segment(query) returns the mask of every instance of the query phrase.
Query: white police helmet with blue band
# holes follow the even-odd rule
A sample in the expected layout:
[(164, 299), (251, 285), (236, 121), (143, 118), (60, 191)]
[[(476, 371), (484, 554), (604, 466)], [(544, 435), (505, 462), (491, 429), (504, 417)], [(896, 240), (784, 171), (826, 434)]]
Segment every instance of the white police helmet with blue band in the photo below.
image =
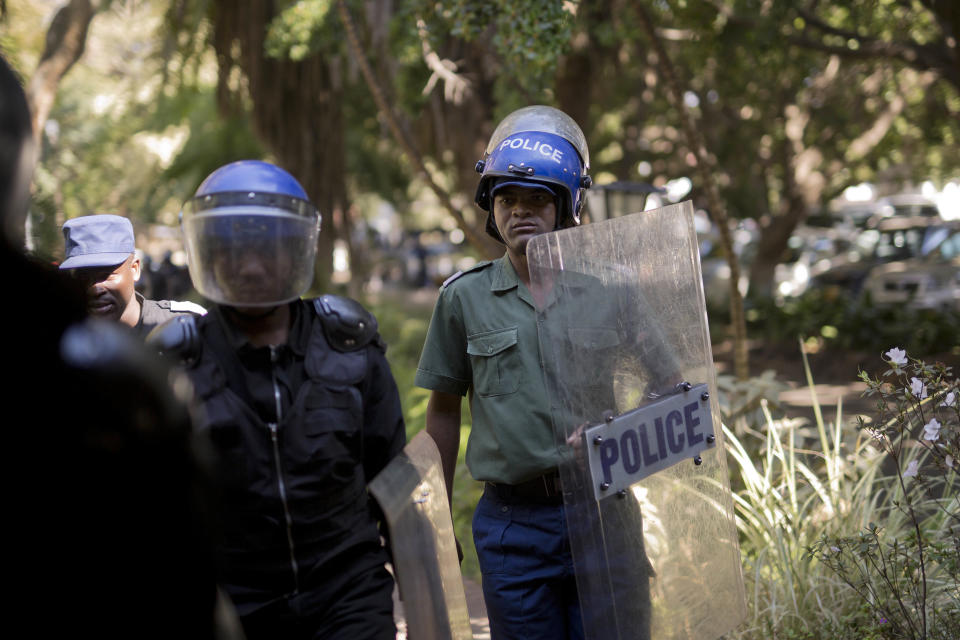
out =
[(569, 115), (555, 108), (544, 105), (533, 105), (516, 110), (504, 118), (496, 128), (489, 141), (485, 151), (485, 156), (489, 156), (492, 151), (506, 138), (518, 132), (527, 131), (537, 131), (556, 135), (568, 141), (576, 150), (580, 156), (585, 171), (589, 171), (590, 165), (589, 152), (585, 137), (580, 127)]
[(475, 197), (477, 205), (489, 212), (486, 229), (494, 239), (501, 240), (492, 217), (491, 188), (505, 181), (546, 185), (557, 195), (558, 205), (557, 226), (561, 227), (579, 224), (579, 214), (583, 201), (583, 191), (591, 185), (589, 174), (589, 154), (584, 136), (578, 125), (566, 114), (552, 107), (537, 105), (520, 109), (507, 116), (498, 126), (491, 137), (484, 157), (476, 167), (481, 176)]

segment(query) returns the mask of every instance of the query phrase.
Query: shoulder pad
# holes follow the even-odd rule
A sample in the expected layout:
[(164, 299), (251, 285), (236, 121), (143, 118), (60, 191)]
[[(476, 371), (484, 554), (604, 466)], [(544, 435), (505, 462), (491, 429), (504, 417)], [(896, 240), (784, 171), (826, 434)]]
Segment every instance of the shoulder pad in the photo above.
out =
[(168, 355), (183, 364), (189, 364), (193, 362), (199, 357), (202, 343), (199, 333), (196, 315), (181, 315), (173, 318), (164, 323), (157, 326), (149, 332), (145, 340), (147, 347), (163, 355)]
[(360, 349), (373, 342), (382, 349), (386, 349), (378, 334), (378, 325), (374, 316), (357, 302), (349, 298), (333, 295), (325, 295), (312, 301), (322, 324), (328, 341), (337, 351), (352, 351)]
[(170, 310), (174, 312), (186, 312), (204, 316), (208, 311), (202, 306), (190, 301), (178, 301), (173, 300), (168, 301)]
[(448, 278), (441, 284), (441, 290), (459, 278), (464, 274), (479, 270), (493, 264), (493, 261), (488, 260), (480, 262), (469, 268), (455, 273)]

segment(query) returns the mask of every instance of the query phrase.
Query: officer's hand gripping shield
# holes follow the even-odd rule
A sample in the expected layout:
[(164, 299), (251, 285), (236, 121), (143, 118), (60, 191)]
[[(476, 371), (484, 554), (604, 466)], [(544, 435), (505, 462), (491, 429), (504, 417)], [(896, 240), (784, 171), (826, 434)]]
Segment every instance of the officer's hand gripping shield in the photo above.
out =
[(538, 301), (538, 330), (545, 375), (551, 396), (555, 435), (562, 454), (560, 472), (586, 637), (592, 639), (712, 640), (738, 626), (746, 614), (738, 541), (723, 445), (692, 206), (686, 203), (539, 236), (529, 242), (527, 253), (534, 296)]
[(369, 483), (369, 490), (380, 505), (388, 524), (394, 567), (407, 624), (408, 637), (437, 640), (471, 640), (472, 634), (439, 452), (432, 438), (425, 432), (421, 432)]

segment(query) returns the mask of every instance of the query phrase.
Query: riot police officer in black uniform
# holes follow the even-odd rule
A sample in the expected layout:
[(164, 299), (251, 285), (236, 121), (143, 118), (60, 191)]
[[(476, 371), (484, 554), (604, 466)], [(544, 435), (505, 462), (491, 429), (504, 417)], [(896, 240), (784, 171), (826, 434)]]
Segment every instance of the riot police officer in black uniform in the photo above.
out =
[(154, 330), (147, 341), (167, 352), (175, 351), (186, 364), (202, 414), (200, 429), (211, 439), (218, 455), (223, 537), (219, 552), (219, 577), (239, 612), (248, 638), (394, 639), (396, 632), (392, 614), (392, 579), (384, 566), (388, 558), (381, 541), (375, 509), (365, 486), (406, 443), (400, 402), (373, 316), (352, 300), (331, 295), (312, 300), (299, 299), (311, 284), (320, 218), (301, 186), (289, 173), (267, 162), (239, 161), (213, 171), (183, 208), (181, 221), (194, 288), (216, 304), (204, 318), (180, 317)]
[[(203, 470), (192, 448), (189, 415), (167, 385), (167, 370), (134, 338), (111, 323), (87, 319), (83, 291), (60, 273), (23, 253), (23, 235), (33, 161), (29, 113), (22, 88), (5, 61), (0, 57), (0, 264), (5, 279), (4, 356), (9, 367), (3, 386), (5, 400), (3, 410), (6, 485), (5, 520), (8, 632), (26, 636), (121, 638), (214, 637), (216, 589), (213, 547), (205, 514)], [(234, 637), (225, 628), (219, 638)]]

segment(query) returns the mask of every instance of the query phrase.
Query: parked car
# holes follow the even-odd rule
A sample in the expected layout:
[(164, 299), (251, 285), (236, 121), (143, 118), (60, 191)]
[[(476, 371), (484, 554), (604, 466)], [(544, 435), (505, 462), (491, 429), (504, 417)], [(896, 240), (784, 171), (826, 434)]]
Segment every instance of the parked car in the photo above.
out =
[(950, 224), (937, 217), (926, 216), (879, 218), (872, 228), (865, 229), (853, 236), (848, 250), (815, 269), (810, 286), (824, 289), (837, 295), (859, 295), (862, 291), (867, 275), (878, 265), (926, 256), (940, 243), (946, 239)]
[(881, 306), (902, 305), (916, 309), (955, 310), (960, 312), (960, 227), (940, 227), (937, 232), (927, 236), (932, 246), (924, 255), (891, 262), (873, 268), (866, 278), (864, 290), (874, 304)]
[(845, 223), (839, 223), (832, 227), (805, 225), (798, 227), (788, 241), (787, 254), (781, 264), (777, 265), (775, 272), (776, 294), (778, 299), (800, 296), (810, 287), (812, 277), (829, 269), (853, 248), (851, 236), (856, 236), (857, 232), (853, 226)]
[(930, 217), (939, 217), (940, 213), (937, 205), (934, 201), (919, 194), (896, 194), (879, 199), (876, 204), (876, 212), (881, 217), (891, 217), (898, 216), (915, 217), (919, 216)]

